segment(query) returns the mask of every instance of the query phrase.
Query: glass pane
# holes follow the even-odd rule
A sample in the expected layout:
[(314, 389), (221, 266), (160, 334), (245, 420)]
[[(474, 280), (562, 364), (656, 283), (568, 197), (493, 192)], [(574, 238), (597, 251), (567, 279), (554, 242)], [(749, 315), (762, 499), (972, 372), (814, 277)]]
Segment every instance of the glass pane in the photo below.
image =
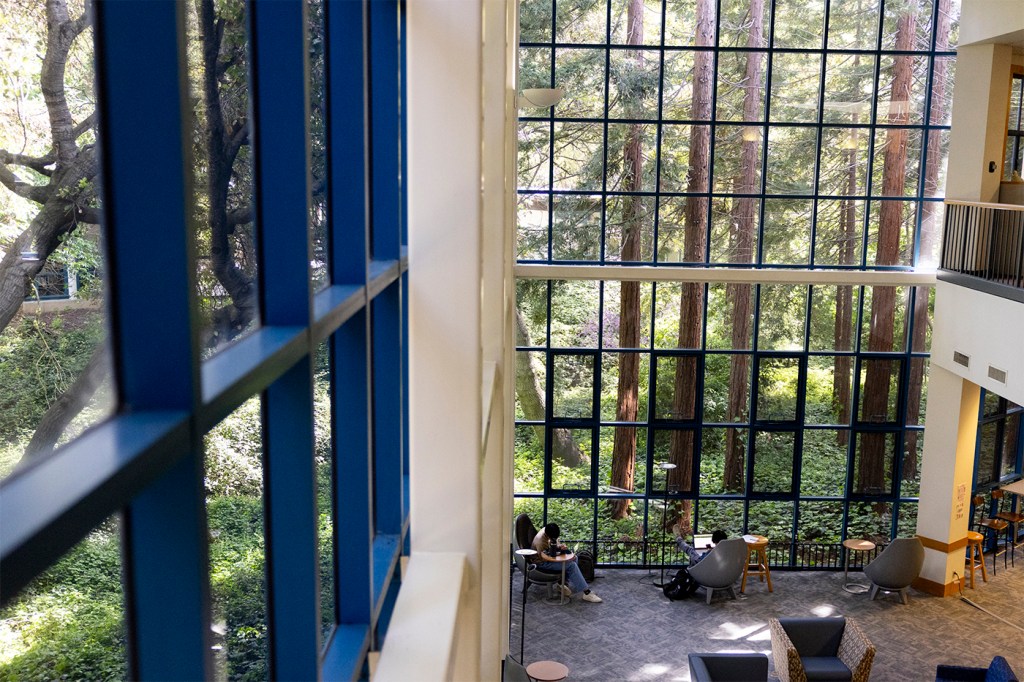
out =
[(813, 285), (812, 291), (809, 351), (825, 350), (854, 351), (854, 331), (857, 327), (858, 301), (861, 288), (847, 285)]
[(778, 48), (806, 48), (813, 49), (821, 47), (824, 33), (824, 0), (776, 0), (775, 9), (774, 46)]
[(860, 401), (859, 420), (863, 422), (876, 423), (889, 423), (897, 421), (897, 410), (898, 390), (903, 361), (894, 359), (862, 358), (860, 369)]
[(910, 376), (906, 420), (906, 425), (924, 425), (929, 361), (927, 358), (913, 357), (910, 361)]
[(584, 118), (602, 118), (605, 104), (605, 59), (606, 53), (604, 49), (559, 49), (555, 53), (555, 83), (565, 91), (565, 97), (554, 107), (555, 115), (559, 117)]
[(849, 124), (866, 123), (870, 121), (875, 79), (874, 80), (875, 60), (874, 55), (853, 54), (829, 54), (826, 58), (826, 83), (824, 107), (822, 117), (823, 123), (840, 123)]
[[(696, 432), (692, 429), (681, 429), (679, 430), (654, 430), (653, 465), (652, 474), (654, 482), (652, 492), (686, 493), (692, 491), (692, 466)], [(660, 465), (675, 464), (671, 469), (664, 469)]]
[(698, 519), (696, 532), (710, 534), (717, 530), (722, 530), (731, 536), (736, 536), (743, 530), (744, 512), (744, 504), (742, 500), (729, 500), (701, 499), (698, 504)]
[(739, 47), (758, 48), (767, 46), (768, 36), (770, 3), (761, 3), (761, 12), (755, 15), (752, 11), (753, 4), (747, 0), (720, 0), (720, 47)]
[[(648, 388), (650, 356), (646, 353), (625, 352), (621, 353), (607, 353), (602, 356), (601, 420), (606, 421), (632, 422), (641, 421), (646, 422), (648, 418)], [(632, 376), (632, 380), (624, 380), (620, 378)]]
[(705, 359), (704, 406), (704, 419), (705, 423), (744, 422), (748, 421), (749, 397), (749, 390), (735, 390), (730, 393), (729, 386), (731, 380), (737, 386), (749, 386), (751, 365), (749, 355), (742, 355), (743, 360), (733, 360), (734, 355), (708, 354)]
[(621, 519), (612, 519), (611, 508), (614, 502), (598, 501), (597, 548), (597, 560), (605, 564), (641, 564), (643, 560), (644, 515), (642, 511), (643, 501), (633, 502), (634, 514)]
[[(3, 95), (0, 107), (0, 151), (3, 179), (0, 188), (0, 274), (4, 285), (0, 324), (0, 477), (43, 457), (111, 414), (116, 397), (110, 378), (111, 366), (106, 330), (102, 215), (99, 209), (101, 180), (96, 159), (96, 132), (92, 33), (87, 26), (66, 45), (59, 47), (55, 24), (48, 49), (45, 2), (29, 3), (4, 3), (0, 34)], [(74, 20), (83, 14), (80, 2), (66, 9)], [(70, 134), (60, 142), (60, 156), (55, 155), (59, 130)], [(67, 201), (47, 201), (51, 195)]]
[(715, 130), (714, 173), (714, 192), (751, 194), (760, 192), (761, 172), (763, 145), (761, 128), (756, 126), (720, 125)]
[[(211, 15), (196, 11), (195, 3), (188, 3), (187, 34), (190, 96), (200, 104), (195, 107), (195, 137), (202, 143), (195, 145), (193, 185), (195, 194), (194, 223), (198, 228), (196, 243), (196, 277), (199, 306), (204, 322), (202, 336), (205, 349), (212, 352), (249, 333), (259, 325), (259, 303), (255, 233), (252, 219), (253, 183), (249, 129), (248, 38), (246, 31), (246, 11), (217, 2)], [(205, 78), (203, 73), (218, 72), (218, 77)]]
[[(757, 249), (760, 200), (752, 197), (715, 197), (712, 202), (711, 250), (710, 259), (713, 263), (752, 263), (756, 260)], [(752, 192), (757, 192), (760, 188), (747, 188)]]
[[(647, 452), (647, 429), (631, 427), (605, 427), (600, 429), (600, 443), (598, 469), (599, 493), (617, 493), (632, 491), (642, 494), (646, 492)], [(619, 453), (624, 462), (632, 463), (617, 474), (614, 471), (614, 453)]]
[(322, 638), (320, 643), (326, 643), (331, 630), (335, 623), (334, 572), (334, 548), (333, 535), (335, 514), (333, 501), (332, 470), (334, 463), (331, 429), (330, 363), (327, 341), (317, 347), (314, 370), (315, 456), (317, 495), (319, 552)]
[(765, 83), (767, 68), (767, 52), (719, 52), (718, 69), (716, 115), (717, 121), (735, 121), (756, 122), (764, 120), (765, 91)]
[(520, 194), (518, 198), (517, 229), (517, 250), (516, 257), (520, 260), (548, 260), (548, 219), (549, 199), (548, 195), (532, 194)]
[(784, 195), (806, 195), (814, 193), (815, 152), (818, 142), (818, 134), (815, 128), (772, 126), (769, 130), (769, 137), (765, 192), (769, 194)]
[(897, 537), (915, 537), (917, 532), (918, 504), (911, 502), (901, 502), (899, 505), (899, 514), (897, 524)]
[[(549, 283), (541, 280), (517, 280), (516, 285), (516, 296), (517, 300), (515, 342), (517, 346), (545, 346), (547, 331), (547, 300), (549, 288)], [(544, 366), (542, 360), (539, 365)]]
[(876, 46), (878, 24), (879, 4), (877, 0), (830, 0), (829, 9), (829, 49), (838, 49), (875, 50)]
[(552, 443), (551, 488), (558, 490), (591, 490), (591, 461), (593, 433), (590, 429), (551, 429)]
[(212, 630), (215, 634), (215, 663), (219, 677), (233, 679), (264, 677), (268, 676), (265, 565), (262, 440), (260, 421), (261, 404), (259, 397), (252, 397), (212, 429), (204, 438), (210, 563)]
[[(767, 537), (774, 548), (779, 545), (786, 545), (792, 541), (795, 503), (788, 501), (753, 501), (749, 504), (747, 528), (745, 532)], [(788, 548), (783, 548), (781, 552), (773, 551), (771, 561), (775, 563), (788, 563), (789, 557)]]
[(555, 33), (555, 42), (562, 43), (605, 43), (607, 38), (607, 19), (606, 6), (603, 2), (563, 3), (557, 4), (556, 10)]
[(602, 343), (604, 348), (646, 348), (650, 346), (650, 321), (653, 284), (649, 282), (642, 283), (636, 282), (604, 281), (604, 302), (603, 339)]
[(799, 359), (791, 357), (760, 357), (758, 364), (758, 380), (756, 421), (761, 422), (789, 422), (797, 420), (798, 396)]
[[(533, 88), (545, 88), (552, 87), (551, 60), (551, 50), (545, 47), (540, 48), (520, 48), (519, 53), (519, 86), (521, 90)], [(538, 109), (526, 110), (532, 116), (547, 116), (547, 111)]]
[(587, 261), (596, 261), (600, 259), (602, 213), (603, 205), (600, 195), (570, 195), (566, 196), (553, 196), (552, 201), (552, 260)]
[(838, 565), (841, 560), (837, 551), (842, 538), (843, 502), (802, 501), (800, 505), (797, 540), (801, 543), (827, 546), (812, 548), (818, 551), (808, 551), (804, 560), (807, 567), (830, 567)]
[(905, 498), (909, 497), (914, 498), (920, 496), (921, 465), (923, 450), (923, 431), (908, 429), (905, 433), (904, 458), (902, 464), (902, 474), (899, 495)]
[(1019, 412), (1006, 417), (1003, 433), (1003, 441), (1001, 445), (1002, 450), (1001, 455), (1000, 477), (1008, 477), (1016, 472), (1016, 456), (1021, 423), (1021, 414)]
[(754, 285), (746, 284), (710, 284), (708, 288), (707, 327), (707, 349), (751, 349), (753, 330), (753, 307)]
[(655, 197), (620, 196), (608, 198), (605, 222), (605, 261), (610, 262), (650, 262), (653, 255), (654, 213)]
[(71, 680), (101, 680), (128, 679), (126, 636), (120, 548), (120, 520), (114, 515), (91, 532), (54, 565), (39, 575), (0, 611), (0, 678), (7, 680), (66, 679)]
[(754, 460), (752, 493), (790, 493), (793, 489), (793, 482), (795, 447), (795, 432), (756, 431), (754, 442)]
[(906, 324), (910, 287), (899, 287), (874, 286), (863, 288), (864, 310), (861, 322), (861, 350), (872, 352), (904, 352), (907, 345)]
[(843, 497), (846, 486), (847, 456), (849, 432), (842, 430), (834, 430), (806, 429), (803, 434), (803, 451), (801, 461), (801, 473), (800, 492), (801, 496), (814, 496)]
[(766, 265), (805, 265), (809, 263), (813, 212), (813, 204), (812, 200), (794, 199), (770, 199), (764, 200), (764, 218), (762, 244), (762, 263)]
[[(870, 137), (862, 128), (822, 128), (822, 138), (820, 154), (819, 193), (823, 195), (838, 196), (864, 196), (867, 192), (867, 175)], [(851, 202), (844, 202), (844, 207), (852, 206)], [(849, 221), (853, 216), (845, 216)]]
[(515, 459), (513, 489), (514, 493), (535, 492), (544, 492), (544, 431), (543, 426), (516, 425), (515, 430), (514, 455)]
[(853, 486), (852, 493), (867, 495), (887, 495), (892, 493), (893, 474), (896, 451), (896, 434), (892, 432), (864, 432), (856, 434), (856, 445), (854, 459)]
[(577, 419), (589, 419), (593, 416), (594, 366), (594, 355), (568, 355), (558, 354), (551, 356), (553, 375), (552, 416), (556, 418)]
[(805, 394), (805, 424), (832, 424), (846, 426), (850, 424), (852, 397), (852, 384), (853, 356), (842, 355), (840, 356), (812, 356), (808, 358), (807, 387)]
[(715, 32), (717, 27), (715, 4), (698, 0), (665, 0), (666, 13), (665, 44), (673, 46), (689, 46), (694, 45), (711, 46), (715, 44)]
[(918, 51), (926, 51), (931, 49), (932, 3), (899, 3), (889, 2), (884, 4), (885, 14), (883, 22), (881, 46), (883, 50)]
[(809, 288), (805, 285), (777, 284), (763, 284), (759, 286), (760, 306), (758, 336), (758, 350), (802, 350), (805, 345), (806, 300)]
[(535, 421), (543, 421), (545, 417), (545, 405), (544, 394), (546, 383), (546, 369), (545, 354), (541, 352), (535, 352), (517, 351), (516, 356), (516, 419)]
[(735, 428), (704, 428), (702, 432), (702, 447), (700, 467), (700, 495), (731, 494), (741, 494), (745, 493), (748, 430)]
[[(657, 138), (657, 129), (656, 125), (638, 124), (608, 124), (608, 145), (606, 173), (607, 190), (612, 191), (637, 192), (654, 190), (655, 182)], [(598, 157), (597, 164), (602, 161)]]
[(928, 57), (902, 55), (892, 56), (884, 55), (879, 58), (880, 70), (877, 97), (877, 121), (879, 125), (894, 125), (919, 124), (923, 122), (926, 93), (928, 65)]
[[(661, 168), (659, 189), (663, 192), (707, 192), (709, 188), (709, 176), (710, 126), (676, 124), (663, 126), (661, 141)], [(693, 213), (687, 217), (686, 223), (702, 231), (706, 222), (706, 200), (700, 201), (688, 197), (684, 206)], [(704, 256), (702, 248), (692, 255), (687, 251), (687, 259), (702, 262)], [(699, 207), (705, 207), (702, 212)]]
[[(691, 420), (695, 418), (696, 394), (694, 390), (697, 376), (698, 360), (697, 356), (657, 356), (656, 361), (656, 403), (653, 418), (676, 421)], [(682, 391), (676, 388), (682, 386)]]
[[(609, 118), (642, 119), (652, 120), (658, 118), (658, 89), (661, 66), (660, 52), (655, 50), (611, 50), (609, 56)], [(603, 71), (599, 71), (596, 66), (590, 69), (603, 77)], [(600, 53), (603, 67), (604, 52)]]
[(599, 328), (599, 303), (600, 281), (553, 281), (551, 289), (551, 339), (550, 343), (552, 348), (596, 348), (600, 339)]
[(697, 283), (686, 283), (658, 282), (656, 286), (655, 337), (654, 342), (656, 348), (699, 348), (701, 344), (703, 324), (703, 303), (704, 285)]
[(533, 42), (551, 42), (552, 38), (551, 25), (551, 17), (552, 3), (548, 0), (521, 0), (519, 4), (519, 19), (520, 41), (524, 43)]
[(849, 200), (834, 201), (818, 200), (818, 218), (814, 249), (815, 266), (846, 265), (859, 265), (863, 257), (863, 226), (865, 201)]
[[(873, 502), (855, 502), (850, 504), (849, 509), (846, 538), (866, 539), (878, 544), (885, 544), (889, 542), (891, 536), (892, 514), (892, 503), (872, 501)], [(853, 564), (853, 556), (851, 556), (851, 567)]]
[(520, 189), (535, 188), (547, 188), (549, 184), (550, 136), (548, 122), (539, 121), (519, 121), (518, 144), (518, 185)]
[(310, 59), (309, 70), (310, 124), (309, 128), (310, 142), (310, 154), (313, 195), (310, 211), (310, 225), (312, 249), (311, 272), (314, 290), (318, 290), (329, 284), (329, 246), (326, 232), (327, 200), (324, 186), (326, 178), (325, 77), (325, 65), (324, 0), (306, 0), (308, 9), (307, 25), (309, 30), (309, 45)]
[(548, 505), (548, 514), (545, 523), (556, 523), (560, 526), (562, 533), (561, 540), (574, 551), (590, 548), (583, 543), (590, 543), (593, 536), (594, 502), (589, 500), (564, 499), (560, 500), (551, 500)]
[[(775, 53), (773, 57), (772, 72), (770, 120), (777, 122), (797, 122), (816, 123), (818, 118), (820, 70), (821, 58), (820, 54), (790, 53)], [(779, 33), (777, 28), (776, 35), (778, 40)], [(800, 0), (801, 5), (807, 4)], [(820, 41), (820, 34), (816, 39)]]
[(872, 174), (872, 195), (887, 197), (912, 197), (916, 195), (919, 178), (921, 150), (921, 131), (902, 128), (879, 129), (875, 130), (875, 144)]
[(603, 162), (602, 153), (604, 131), (602, 124), (586, 123), (556, 122), (554, 128), (554, 158), (553, 185), (554, 189), (600, 191), (602, 186)]
[(710, 106), (706, 105), (702, 108), (701, 103), (695, 100), (701, 91), (709, 88), (698, 83), (695, 93), (694, 80), (695, 66), (707, 71), (711, 69), (711, 53), (675, 50), (665, 52), (663, 72), (662, 117), (667, 120), (695, 120), (698, 112), (707, 112), (700, 119), (710, 119)]
[[(640, 0), (640, 10), (638, 20), (632, 28), (631, 36), (627, 8), (634, 3), (629, 0), (611, 0), (612, 20), (611, 40), (612, 44), (635, 44), (656, 45), (660, 44), (661, 32), (662, 5), (661, 0)], [(604, 3), (600, 1), (599, 5), (603, 11)]]

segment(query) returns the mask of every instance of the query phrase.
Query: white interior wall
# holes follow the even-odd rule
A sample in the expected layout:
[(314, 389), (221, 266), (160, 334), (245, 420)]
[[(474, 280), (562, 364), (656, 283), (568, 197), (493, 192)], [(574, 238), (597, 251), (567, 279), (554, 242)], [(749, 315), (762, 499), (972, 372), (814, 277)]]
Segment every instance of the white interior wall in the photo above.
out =
[(1024, 38), (1024, 3), (1020, 0), (963, 0), (961, 10), (960, 47), (981, 42), (996, 42), (1005, 43), (1018, 42)]

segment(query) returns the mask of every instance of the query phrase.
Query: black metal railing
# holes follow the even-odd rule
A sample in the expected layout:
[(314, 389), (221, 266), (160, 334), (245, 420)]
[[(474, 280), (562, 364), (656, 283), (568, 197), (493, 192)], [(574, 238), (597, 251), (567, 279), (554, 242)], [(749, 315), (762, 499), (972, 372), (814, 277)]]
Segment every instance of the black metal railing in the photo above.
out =
[[(1024, 300), (1024, 237), (1024, 206), (1017, 208), (1002, 205), (947, 200), (940, 269), (944, 273), (974, 278), (975, 282), (957, 277), (944, 278), (1014, 300)], [(996, 286), (976, 286), (981, 282)]]
[[(598, 566), (609, 568), (656, 568), (662, 565), (662, 555), (666, 566), (682, 566), (688, 561), (672, 540), (662, 541), (626, 540), (607, 538), (599, 538), (594, 541), (567, 541), (568, 545), (578, 551), (586, 549), (594, 553)], [(767, 550), (769, 565), (774, 569), (827, 570), (841, 570), (843, 566), (843, 548), (841, 543), (799, 542), (778, 541), (769, 543)], [(850, 552), (850, 569), (859, 569), (882, 551), (886, 545), (878, 544), (874, 550)]]

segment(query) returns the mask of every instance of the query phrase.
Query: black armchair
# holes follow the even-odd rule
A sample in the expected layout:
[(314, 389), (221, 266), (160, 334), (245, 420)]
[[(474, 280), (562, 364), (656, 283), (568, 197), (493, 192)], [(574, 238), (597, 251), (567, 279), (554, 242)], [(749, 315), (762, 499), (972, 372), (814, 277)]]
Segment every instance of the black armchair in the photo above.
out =
[(707, 653), (688, 654), (688, 659), (692, 682), (754, 682), (768, 679), (768, 657), (763, 654)]

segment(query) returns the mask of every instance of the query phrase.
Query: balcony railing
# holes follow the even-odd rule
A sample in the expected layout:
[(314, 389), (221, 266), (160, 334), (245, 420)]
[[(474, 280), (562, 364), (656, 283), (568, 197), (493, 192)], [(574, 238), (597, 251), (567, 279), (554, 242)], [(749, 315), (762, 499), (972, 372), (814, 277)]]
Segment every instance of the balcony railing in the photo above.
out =
[(947, 200), (939, 278), (996, 295), (1024, 302), (1024, 206)]
[[(628, 568), (659, 568), (662, 564), (662, 552), (664, 552), (664, 564), (669, 567), (687, 564), (686, 556), (678, 550), (674, 541), (626, 541), (610, 538), (599, 538), (594, 541), (573, 542), (567, 539), (567, 544), (578, 551), (586, 549), (594, 553), (597, 565), (603, 567)], [(843, 547), (840, 543), (804, 542), (791, 543), (787, 541), (770, 542), (767, 551), (769, 565), (773, 568), (814, 569), (835, 570), (843, 568)], [(878, 545), (874, 550), (867, 552), (850, 552), (850, 568), (860, 568), (884, 549), (884, 545)]]

